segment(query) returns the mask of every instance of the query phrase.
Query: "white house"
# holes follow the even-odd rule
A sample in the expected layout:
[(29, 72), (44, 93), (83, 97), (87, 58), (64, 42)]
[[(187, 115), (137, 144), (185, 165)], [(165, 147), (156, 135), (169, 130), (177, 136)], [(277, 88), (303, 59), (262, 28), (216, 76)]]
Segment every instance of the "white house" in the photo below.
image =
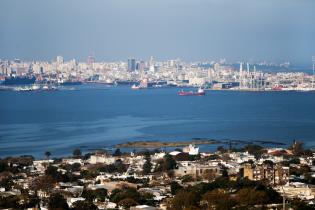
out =
[(199, 147), (196, 147), (191, 144), (188, 146), (183, 148), (183, 152), (188, 153), (190, 154), (188, 155), (198, 155), (199, 153)]

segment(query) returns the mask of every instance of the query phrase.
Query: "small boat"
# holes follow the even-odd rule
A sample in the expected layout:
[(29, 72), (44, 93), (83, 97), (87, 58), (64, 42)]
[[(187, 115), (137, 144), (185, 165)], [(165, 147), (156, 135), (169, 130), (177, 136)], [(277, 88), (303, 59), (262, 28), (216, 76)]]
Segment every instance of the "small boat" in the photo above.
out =
[(205, 95), (205, 91), (203, 89), (199, 88), (197, 92), (193, 91), (186, 91), (182, 90), (178, 92), (178, 95), (181, 96), (203, 96)]
[(131, 89), (136, 90), (140, 89), (140, 86), (138, 86), (134, 84), (131, 86)]

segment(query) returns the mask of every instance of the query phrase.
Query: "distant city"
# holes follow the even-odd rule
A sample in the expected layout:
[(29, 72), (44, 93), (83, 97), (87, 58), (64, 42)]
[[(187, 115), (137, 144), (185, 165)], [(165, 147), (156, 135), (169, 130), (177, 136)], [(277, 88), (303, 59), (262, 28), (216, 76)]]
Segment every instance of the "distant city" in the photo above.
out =
[[(168, 87), (199, 87), (204, 89), (217, 90), (267, 91), (314, 91), (314, 55), (310, 61), (313, 65), (313, 68), (311, 73), (304, 70), (292, 71), (290, 62), (285, 62), (280, 64), (264, 62), (252, 63), (247, 62), (229, 63), (223, 58), (218, 61), (198, 62), (184, 62), (179, 59), (175, 59), (163, 61), (158, 61), (152, 56), (147, 61), (130, 57), (126, 61), (112, 62), (97, 62), (93, 56), (88, 56), (87, 62), (79, 62), (73, 59), (66, 62), (62, 56), (58, 56), (50, 62), (44, 61), (23, 61), (19, 59), (9, 60), (0, 60), (0, 77), (1, 89), (23, 90), (52, 89), (56, 89), (58, 85), (76, 85), (84, 83), (97, 83), (111, 85), (118, 85), (123, 84), (133, 86), (134, 89)], [(15, 86), (29, 86), (15, 88)]]

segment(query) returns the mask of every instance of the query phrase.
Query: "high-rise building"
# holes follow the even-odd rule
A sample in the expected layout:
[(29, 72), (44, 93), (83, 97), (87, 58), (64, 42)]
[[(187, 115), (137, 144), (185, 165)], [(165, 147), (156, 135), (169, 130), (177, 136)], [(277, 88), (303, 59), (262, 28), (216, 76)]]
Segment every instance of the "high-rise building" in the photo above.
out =
[(56, 60), (57, 64), (63, 64), (64, 60), (62, 56), (57, 56)]
[(95, 60), (94, 56), (90, 55), (89, 55), (87, 59), (87, 64), (89, 65), (93, 65), (95, 61)]
[(128, 61), (128, 71), (135, 71), (136, 69), (136, 60), (133, 58), (129, 58)]

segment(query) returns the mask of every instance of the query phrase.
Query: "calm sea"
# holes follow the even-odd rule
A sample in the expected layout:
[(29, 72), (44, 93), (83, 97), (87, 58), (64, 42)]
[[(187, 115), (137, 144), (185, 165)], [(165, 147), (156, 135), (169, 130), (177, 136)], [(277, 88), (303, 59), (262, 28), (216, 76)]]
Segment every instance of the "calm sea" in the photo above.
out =
[[(165, 141), (182, 140), (190, 140), (194, 138), (227, 139), (276, 141), (290, 144), (293, 139), (303, 140), (307, 146), (315, 146), (315, 93), (307, 92), (248, 92), (210, 91), (203, 97), (183, 97), (177, 96), (178, 89), (174, 88), (162, 89), (132, 90), (128, 87), (81, 86), (76, 90), (69, 90), (45, 92), (22, 92), (0, 91), (0, 157), (29, 154), (41, 159), (45, 151), (51, 151), (54, 156), (70, 155), (73, 149), (79, 147), (85, 152), (101, 148), (113, 147), (117, 143), (138, 140), (161, 140)], [(200, 148), (206, 150), (216, 148), (217, 144)]]

